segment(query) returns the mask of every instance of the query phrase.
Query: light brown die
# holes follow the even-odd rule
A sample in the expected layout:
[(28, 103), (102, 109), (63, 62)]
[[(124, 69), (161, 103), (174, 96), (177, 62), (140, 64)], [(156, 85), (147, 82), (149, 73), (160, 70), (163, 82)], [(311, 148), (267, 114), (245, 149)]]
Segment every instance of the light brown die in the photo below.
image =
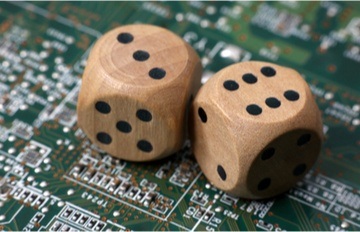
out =
[(319, 154), (323, 135), (322, 128), (321, 116), (308, 85), (296, 71), (270, 63), (252, 61), (235, 64), (224, 69), (215, 74), (200, 90), (192, 105), (191, 120), (191, 137), (194, 153), (201, 168), (208, 179), (216, 186), (232, 195), (255, 199), (271, 197), (286, 191), (302, 178), (307, 171), (312, 167)]
[(186, 111), (190, 98), (195, 95), (200, 85), (200, 81), (202, 68), (196, 52), (184, 41), (179, 37), (166, 29), (155, 26), (145, 25), (129, 25), (114, 29), (107, 33), (98, 40), (91, 51), (83, 76), (78, 102), (78, 124), (91, 140), (104, 150), (116, 157), (133, 161), (142, 161), (158, 159), (176, 152), (183, 145), (185, 131)]

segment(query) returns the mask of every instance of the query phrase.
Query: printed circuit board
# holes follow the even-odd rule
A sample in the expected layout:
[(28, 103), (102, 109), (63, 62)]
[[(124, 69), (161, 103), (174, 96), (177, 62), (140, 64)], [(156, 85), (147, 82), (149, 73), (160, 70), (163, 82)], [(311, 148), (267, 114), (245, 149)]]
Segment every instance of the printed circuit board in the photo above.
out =
[[(223, 230), (330, 230), (335, 231), (360, 230), (360, 4), (356, 2), (199, 2), (0, 2), (0, 230), (49, 230), (53, 231), (88, 230), (104, 231), (145, 230)], [(235, 198), (217, 189), (206, 180), (190, 151), (190, 144), (186, 143), (183, 149), (169, 158), (149, 163), (132, 163), (112, 158), (92, 144), (77, 126), (76, 109), (81, 78), (91, 46), (105, 32), (115, 27), (134, 23), (155, 24), (169, 29), (186, 40), (199, 53), (204, 69), (202, 83), (206, 82), (217, 71), (233, 63), (251, 60), (264, 60), (297, 69), (309, 84), (322, 113), (325, 137), (321, 155), (314, 167), (294, 188), (281, 196), (264, 201), (255, 201)]]

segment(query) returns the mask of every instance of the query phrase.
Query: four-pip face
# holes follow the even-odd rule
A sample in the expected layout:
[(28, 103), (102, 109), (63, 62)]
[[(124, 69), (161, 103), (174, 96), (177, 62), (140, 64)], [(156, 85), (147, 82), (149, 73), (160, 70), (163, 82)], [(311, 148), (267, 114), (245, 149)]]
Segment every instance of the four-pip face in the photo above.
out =
[(202, 87), (194, 101), (192, 108), (190, 129), (194, 155), (207, 178), (216, 186), (233, 195), (248, 198), (260, 198), (271, 197), (289, 189), (310, 169), (319, 155), (322, 135), (322, 124), (319, 110), (306, 83), (296, 71), (270, 63), (252, 61), (240, 63), (230, 66), (218, 72)]
[(195, 95), (200, 86), (201, 70), (200, 60), (194, 50), (178, 36), (167, 30), (156, 26), (144, 25), (130, 25), (117, 28), (107, 33), (97, 41), (90, 54), (83, 77), (78, 104), (78, 121), (79, 125), (89, 138), (101, 148), (116, 157), (133, 161), (142, 161), (158, 159), (176, 152), (183, 145), (185, 134), (186, 108), (191, 97)]

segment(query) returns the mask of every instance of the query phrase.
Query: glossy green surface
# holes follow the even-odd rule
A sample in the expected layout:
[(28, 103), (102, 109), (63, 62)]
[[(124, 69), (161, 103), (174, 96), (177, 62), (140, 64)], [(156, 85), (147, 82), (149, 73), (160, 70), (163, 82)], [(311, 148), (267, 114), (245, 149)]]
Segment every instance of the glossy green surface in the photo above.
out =
[[(163, 230), (360, 230), (360, 112), (360, 4), (356, 2), (292, 2), (70, 2), (0, 3), (0, 178), (0, 230)], [(209, 184), (197, 165), (188, 148), (169, 158), (151, 163), (132, 163), (115, 160), (93, 147), (76, 125), (75, 109), (80, 80), (90, 47), (99, 36), (114, 27), (132, 23), (149, 23), (168, 28), (188, 41), (200, 55), (205, 69), (204, 79), (231, 63), (252, 59), (268, 61), (291, 67), (299, 71), (310, 85), (322, 113), (326, 138), (321, 155), (315, 166), (306, 177), (287, 193), (274, 199), (261, 202), (241, 199), (232, 199)], [(118, 189), (111, 191), (110, 183), (116, 177), (130, 186), (122, 196)], [(151, 192), (156, 195), (148, 206), (145, 202)], [(22, 161), (23, 152), (33, 165)], [(74, 174), (76, 167), (81, 169), (78, 175)], [(82, 226), (81, 220), (82, 216), (87, 219)], [(90, 176), (89, 180), (85, 177), (87, 171)], [(68, 218), (66, 212), (73, 212)]]

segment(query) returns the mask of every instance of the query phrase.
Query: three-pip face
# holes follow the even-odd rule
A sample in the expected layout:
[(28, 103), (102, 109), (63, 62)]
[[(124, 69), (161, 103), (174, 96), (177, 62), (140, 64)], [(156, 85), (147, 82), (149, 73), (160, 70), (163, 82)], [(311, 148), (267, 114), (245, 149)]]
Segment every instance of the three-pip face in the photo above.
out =
[(200, 86), (201, 70), (200, 60), (194, 50), (178, 36), (167, 30), (156, 26), (144, 25), (130, 25), (117, 28), (107, 33), (97, 41), (90, 54), (83, 77), (78, 104), (78, 121), (79, 125), (89, 138), (101, 148), (116, 157), (133, 161), (142, 161), (158, 159), (176, 152), (183, 145), (185, 134), (186, 109), (191, 96), (195, 95)]

